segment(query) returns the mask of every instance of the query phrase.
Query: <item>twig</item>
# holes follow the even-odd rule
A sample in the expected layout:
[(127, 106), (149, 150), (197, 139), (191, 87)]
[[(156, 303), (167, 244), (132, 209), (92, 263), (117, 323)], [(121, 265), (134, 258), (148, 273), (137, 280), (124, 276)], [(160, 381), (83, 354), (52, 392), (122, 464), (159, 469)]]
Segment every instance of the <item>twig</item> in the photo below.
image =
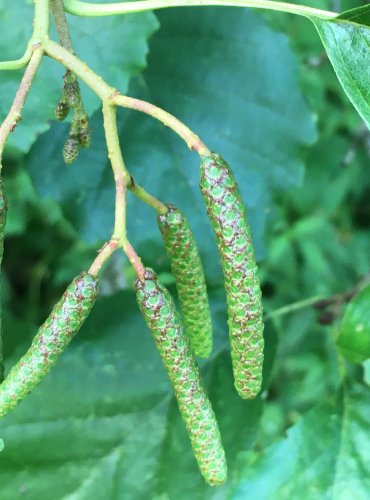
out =
[(137, 184), (131, 175), (130, 182), (128, 185), (128, 189), (138, 198), (150, 206), (158, 212), (158, 214), (163, 214), (167, 213), (168, 209), (166, 205), (145, 190), (141, 186)]
[(321, 314), (323, 319), (323, 323), (328, 324), (333, 322), (339, 314), (341, 305), (348, 302), (365, 286), (370, 283), (370, 273), (366, 273), (354, 287), (340, 294), (335, 294), (330, 297), (315, 296), (284, 306), (265, 315), (264, 321), (268, 321), (277, 317), (289, 314), (298, 310), (310, 307), (320, 310), (325, 310), (329, 307), (333, 308), (331, 312), (325, 311)]
[(0, 172), (2, 165), (2, 156), (6, 141), (10, 133), (13, 132), (17, 124), (21, 119), (21, 113), (32, 84), (34, 78), (40, 65), (43, 55), (43, 49), (41, 46), (37, 46), (34, 50), (17, 92), (9, 113), (3, 122), (0, 127)]
[(300, 15), (305, 17), (316, 16), (325, 19), (329, 19), (334, 18), (337, 14), (333, 12), (317, 9), (302, 5), (297, 5), (285, 2), (264, 0), (163, 0), (146, 0), (101, 4), (84, 2), (77, 0), (64, 0), (65, 11), (75, 15), (90, 17), (123, 14), (175, 7), (193, 7), (197, 6), (201, 7), (212, 6), (247, 7), (272, 10)]
[(56, 28), (61, 45), (67, 50), (72, 53), (74, 53), (74, 51), (70, 34), (64, 11), (63, 4), (63, 0), (51, 0), (51, 9), (55, 23)]
[(269, 313), (264, 317), (264, 321), (268, 321), (277, 317), (289, 314), (298, 310), (306, 308), (312, 306), (320, 300), (322, 300), (322, 296), (317, 295), (319, 296), (315, 296), (284, 306)]
[(100, 97), (103, 102), (108, 100), (114, 105), (136, 110), (149, 115), (158, 120), (171, 129), (180, 137), (185, 141), (190, 149), (196, 151), (198, 154), (206, 156), (210, 155), (210, 151), (194, 132), (191, 131), (188, 127), (175, 117), (162, 109), (144, 101), (137, 99), (120, 95), (118, 91), (109, 85), (81, 60), (53, 41), (48, 41), (45, 46), (45, 50), (48, 55), (75, 73), (83, 81)]
[(109, 258), (119, 247), (119, 242), (115, 239), (111, 239), (109, 242), (105, 243), (101, 249), (99, 250), (98, 255), (90, 267), (88, 272), (93, 275), (97, 276), (104, 264)]
[(140, 258), (128, 240), (126, 240), (125, 245), (124, 243), (123, 249), (136, 272), (138, 276), (138, 278), (142, 281), (144, 278), (144, 273), (145, 269), (142, 263)]

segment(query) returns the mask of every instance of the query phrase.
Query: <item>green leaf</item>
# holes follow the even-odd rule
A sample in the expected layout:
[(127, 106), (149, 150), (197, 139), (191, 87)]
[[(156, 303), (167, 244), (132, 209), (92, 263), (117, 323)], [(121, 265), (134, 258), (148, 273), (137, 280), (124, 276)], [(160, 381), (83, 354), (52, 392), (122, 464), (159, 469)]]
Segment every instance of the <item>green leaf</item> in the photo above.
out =
[(370, 426), (368, 417), (370, 410), (370, 393), (367, 387), (358, 385), (349, 390), (345, 389), (334, 404), (328, 403), (318, 406), (303, 416), (288, 432), (287, 438), (266, 449), (260, 455), (244, 454), (240, 456), (241, 471), (239, 480), (230, 497), (234, 500), (241, 499), (289, 499), (301, 498), (303, 491), (306, 498), (331, 498), (340, 499), (355, 498), (361, 500), (367, 499), (370, 486), (369, 436)]
[(368, 5), (356, 9), (352, 9), (329, 21), (317, 18), (311, 18), (320, 36), (338, 78), (344, 90), (352, 103), (369, 128), (370, 128), (370, 99), (369, 95), (370, 81), (370, 9)]
[[(301, 182), (303, 171), (301, 148), (313, 141), (315, 134), (313, 119), (305, 103), (299, 88), (297, 63), (286, 38), (270, 29), (261, 18), (249, 11), (223, 10), (222, 23), (218, 22), (220, 9), (187, 9), (160, 14), (162, 27), (152, 40), (148, 71), (144, 73), (145, 82), (141, 79), (131, 90), (131, 94), (153, 101), (176, 115), (188, 124), (227, 159), (235, 173), (248, 209), (255, 243), (260, 259), (263, 254), (263, 237), (266, 215), (272, 204), (272, 189), (285, 189)], [(174, 134), (153, 120), (136, 112), (120, 111), (120, 133), (125, 161), (135, 180), (165, 202), (173, 202), (185, 213), (198, 241), (208, 274), (214, 282), (222, 280), (216, 247), (199, 189), (199, 161)], [(60, 201), (84, 240), (92, 244), (109, 237), (113, 227), (113, 184), (99, 115), (92, 120), (93, 138), (90, 151), (82, 151), (75, 165), (70, 169), (63, 168), (61, 157), (62, 142), (66, 132), (55, 127), (38, 140), (28, 159), (28, 165), (37, 191), (44, 197), (53, 197)], [(129, 195), (128, 227), (130, 237), (147, 264), (157, 268), (169, 268), (153, 212)], [(40, 168), (40, 164), (48, 166), (47, 175)]]
[[(75, 17), (68, 17), (72, 39), (78, 55), (113, 86), (119, 87), (122, 92), (126, 92), (131, 78), (139, 74), (145, 68), (148, 49), (148, 39), (159, 26), (154, 14), (149, 12), (144, 14), (96, 19), (83, 19)], [(49, 121), (54, 118), (54, 110), (60, 97), (64, 68), (55, 62), (45, 58), (28, 97), (22, 117), (22, 121), (9, 139), (9, 145), (23, 152), (27, 152), (39, 135), (49, 129)], [(0, 42), (1, 60), (13, 59), (22, 55), (14, 52), (14, 47), (24, 51), (31, 33), (33, 13), (32, 3), (24, 1), (11, 3), (0, 0), (0, 16), (1, 24), (4, 28)], [(17, 71), (2, 71), (0, 89), (0, 123), (7, 114), (21, 79), (23, 70)], [(82, 84), (83, 100), (90, 115), (101, 105), (99, 99)]]
[[(0, 434), (5, 443), (5, 450), (0, 455), (0, 498), (15, 498), (19, 491), (25, 491), (30, 500), (48, 500), (51, 490), (56, 499), (70, 495), (77, 499), (125, 498), (130, 499), (153, 498), (155, 491), (171, 497), (174, 491), (212, 492), (212, 488), (205, 485), (198, 471), (169, 383), (153, 341), (138, 310), (134, 296), (131, 292), (121, 292), (113, 296), (99, 298), (88, 320), (49, 375), (15, 410), (0, 421)], [(224, 351), (227, 339), (225, 306), (219, 294), (211, 294), (216, 339), (214, 352), (209, 360), (202, 362), (202, 369), (222, 432), (232, 475), (237, 452), (253, 445), (263, 403), (261, 399), (243, 402), (234, 391), (229, 351)], [(7, 368), (27, 349), (24, 345), (7, 360)], [(269, 366), (273, 356), (272, 351), (269, 356)]]
[(361, 363), (370, 357), (370, 285), (368, 285), (355, 296), (347, 306), (340, 329), (339, 335), (336, 342), (341, 352), (345, 358), (355, 363)]

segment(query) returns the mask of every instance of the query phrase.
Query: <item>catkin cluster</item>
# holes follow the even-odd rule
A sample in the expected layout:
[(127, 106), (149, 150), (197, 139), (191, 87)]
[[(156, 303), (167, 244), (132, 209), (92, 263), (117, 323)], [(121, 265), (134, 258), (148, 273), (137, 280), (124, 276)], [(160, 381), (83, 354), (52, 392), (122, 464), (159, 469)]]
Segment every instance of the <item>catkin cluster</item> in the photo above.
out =
[(226, 480), (227, 470), (225, 456), (217, 423), (212, 407), (203, 387), (197, 365), (193, 354), (190, 348), (188, 338), (184, 335), (183, 327), (172, 298), (167, 289), (160, 284), (155, 273), (150, 269), (146, 269), (144, 279), (136, 281), (135, 286), (138, 304), (146, 322), (152, 334), (175, 393), (181, 414), (191, 441), (194, 453), (203, 476), (210, 485), (222, 484)]

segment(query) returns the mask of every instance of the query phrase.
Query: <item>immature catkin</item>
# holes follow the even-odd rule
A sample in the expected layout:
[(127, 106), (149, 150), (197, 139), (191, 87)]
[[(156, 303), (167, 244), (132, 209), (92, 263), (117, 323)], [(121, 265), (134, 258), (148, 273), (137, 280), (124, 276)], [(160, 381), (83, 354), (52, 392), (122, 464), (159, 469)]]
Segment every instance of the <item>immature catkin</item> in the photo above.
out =
[[(3, 184), (0, 179), (0, 276), (1, 274), (1, 267), (3, 256), (4, 247), (5, 229), (7, 213), (7, 201), (5, 195), (3, 191)], [(1, 282), (0, 284), (0, 384), (4, 379), (4, 355), (3, 346), (2, 323), (1, 295)]]
[(187, 221), (182, 213), (172, 205), (168, 205), (168, 212), (158, 216), (158, 225), (161, 232), (167, 253), (170, 259), (172, 272), (175, 278), (186, 333), (190, 340), (190, 344), (195, 354), (201, 357), (208, 357), (212, 349), (212, 328), (211, 317), (203, 268), (194, 237)]
[(70, 108), (66, 100), (62, 99), (58, 102), (58, 103), (55, 109), (55, 116), (58, 121), (63, 121), (67, 116), (69, 112)]
[(262, 377), (263, 353), (264, 348), (261, 292), (250, 227), (247, 221), (245, 209), (236, 182), (229, 166), (219, 155), (213, 154), (209, 157), (203, 157), (201, 161), (201, 175), (200, 186), (205, 202), (208, 214), (212, 224), (221, 258), (228, 304), (228, 319), (232, 361), (236, 389), (241, 397), (247, 399), (255, 397), (261, 389)]
[(63, 149), (63, 156), (65, 164), (69, 165), (70, 164), (74, 163), (75, 162), (78, 156), (79, 152), (79, 143), (78, 138), (74, 135), (70, 135), (67, 139)]
[(188, 433), (192, 444), (193, 450), (201, 472), (206, 481), (211, 485), (221, 484), (226, 480), (227, 468), (224, 451), (222, 446), (220, 434), (215, 416), (202, 384), (199, 371), (193, 354), (190, 348), (188, 339), (184, 334), (180, 318), (176, 310), (174, 302), (168, 290), (160, 284), (154, 271), (146, 268), (143, 281), (138, 279), (135, 284), (138, 304), (155, 341), (163, 363), (169, 377)]
[(0, 417), (4, 416), (16, 406), (19, 401), (23, 400), (28, 393), (38, 385), (43, 378), (56, 363), (61, 354), (79, 330), (92, 309), (97, 296), (97, 279), (88, 273), (81, 273), (68, 287), (60, 300), (54, 307), (49, 317), (40, 328), (28, 351), (11, 370), (4, 382), (0, 386)]
[(78, 117), (78, 139), (79, 143), (82, 147), (87, 148), (90, 146), (91, 140), (91, 135), (88, 116), (85, 112), (82, 112)]

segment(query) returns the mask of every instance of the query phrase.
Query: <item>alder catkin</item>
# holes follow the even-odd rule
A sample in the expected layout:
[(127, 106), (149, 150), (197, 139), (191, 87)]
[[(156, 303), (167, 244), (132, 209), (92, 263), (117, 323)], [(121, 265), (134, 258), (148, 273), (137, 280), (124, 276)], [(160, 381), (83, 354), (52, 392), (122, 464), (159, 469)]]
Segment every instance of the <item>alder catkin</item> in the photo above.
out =
[(262, 381), (263, 347), (264, 349), (261, 292), (250, 227), (247, 221), (245, 209), (235, 180), (231, 170), (227, 163), (217, 153), (209, 157), (203, 157), (201, 161), (201, 175), (200, 186), (206, 206), (208, 214), (212, 224), (221, 258), (228, 306), (228, 321), (235, 386), (240, 396), (245, 399), (253, 398), (260, 392)]
[[(3, 191), (3, 183), (0, 178), (0, 270), (1, 270), (4, 248), (5, 231), (7, 212), (7, 201), (5, 195)], [(4, 356), (3, 343), (2, 320), (1, 295), (1, 282), (0, 284), (0, 384), (4, 379)], [(1, 277), (1, 271), (0, 274)]]
[(97, 279), (88, 273), (81, 273), (68, 287), (60, 300), (54, 307), (51, 313), (45, 322), (40, 328), (28, 351), (11, 370), (5, 380), (0, 386), (0, 417), (4, 416), (16, 406), (19, 401), (23, 400), (30, 391), (35, 388), (55, 364), (61, 354), (79, 330), (92, 309), (97, 296)]
[(76, 135), (70, 135), (67, 139), (63, 149), (63, 157), (65, 164), (69, 165), (75, 162), (78, 156), (79, 152), (79, 141)]
[(55, 107), (55, 116), (58, 121), (63, 121), (67, 116), (69, 112), (70, 108), (66, 100), (62, 99), (58, 102), (56, 109)]
[(157, 276), (152, 269), (146, 269), (143, 280), (136, 279), (135, 286), (137, 301), (146, 322), (152, 334), (173, 388), (183, 420), (190, 438), (193, 450), (201, 472), (206, 481), (211, 485), (220, 485), (226, 480), (227, 472), (226, 460), (216, 419), (210, 402), (203, 387), (199, 370), (189, 344), (189, 340), (183, 332), (183, 328), (173, 300), (167, 289), (158, 281)]
[(85, 112), (82, 112), (78, 117), (78, 139), (79, 143), (83, 148), (87, 148), (90, 146), (91, 142), (91, 135), (88, 116)]
[(194, 237), (187, 221), (181, 212), (172, 205), (168, 205), (168, 212), (158, 216), (158, 224), (171, 264), (172, 273), (175, 278), (186, 333), (189, 338), (191, 347), (197, 356), (208, 357), (212, 349), (212, 324), (204, 273), (203, 268)]

